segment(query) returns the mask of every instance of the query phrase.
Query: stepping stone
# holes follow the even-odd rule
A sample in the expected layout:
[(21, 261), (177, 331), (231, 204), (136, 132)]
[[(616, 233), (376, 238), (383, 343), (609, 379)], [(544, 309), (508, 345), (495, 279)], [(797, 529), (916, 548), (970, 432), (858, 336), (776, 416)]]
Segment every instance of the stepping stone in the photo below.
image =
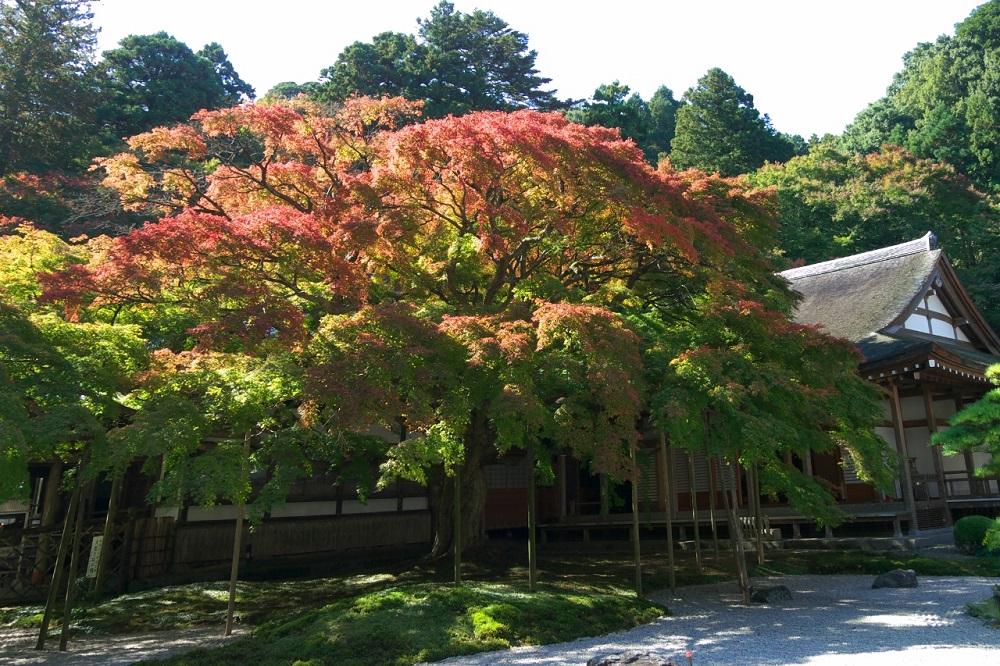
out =
[(905, 570), (901, 569), (895, 569), (880, 575), (876, 577), (872, 585), (872, 589), (885, 588), (914, 588), (918, 586), (917, 576), (914, 570), (910, 569)]
[(594, 657), (587, 661), (587, 666), (676, 666), (675, 662), (669, 660), (665, 660), (649, 653), (629, 652), (607, 655)]
[(751, 601), (756, 603), (767, 604), (779, 603), (785, 601), (790, 601), (792, 597), (791, 591), (785, 586), (774, 586), (770, 587), (751, 588)]

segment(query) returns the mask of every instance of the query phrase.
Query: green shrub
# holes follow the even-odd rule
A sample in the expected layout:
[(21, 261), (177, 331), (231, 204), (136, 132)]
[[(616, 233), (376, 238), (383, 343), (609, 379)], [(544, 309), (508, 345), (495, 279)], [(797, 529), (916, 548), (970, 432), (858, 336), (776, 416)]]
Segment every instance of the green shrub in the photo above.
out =
[(1000, 553), (1000, 518), (996, 518), (987, 531), (983, 543), (986, 549), (992, 553)]
[(966, 516), (955, 522), (953, 530), (955, 544), (958, 549), (969, 554), (974, 554), (982, 548), (987, 533), (994, 524), (994, 520), (984, 516)]

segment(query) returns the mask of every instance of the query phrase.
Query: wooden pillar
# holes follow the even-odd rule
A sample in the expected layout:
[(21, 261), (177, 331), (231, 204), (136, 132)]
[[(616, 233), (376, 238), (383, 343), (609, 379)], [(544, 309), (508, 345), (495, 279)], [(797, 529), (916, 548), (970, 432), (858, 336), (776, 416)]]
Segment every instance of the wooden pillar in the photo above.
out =
[(566, 481), (567, 467), (565, 454), (558, 455), (558, 469), (557, 467), (558, 484), (559, 517), (564, 519), (567, 515), (567, 485)]
[[(61, 507), (61, 497), (60, 493), (63, 476), (64, 462), (57, 457), (50, 467), (45, 483), (42, 507), (41, 528), (49, 528), (56, 524)], [(49, 560), (49, 545), (50, 537), (48, 533), (44, 532), (39, 536), (37, 549), (35, 555), (34, 572), (32, 576), (33, 583), (41, 584), (47, 575)]]
[(119, 499), (124, 472), (113, 472), (108, 508), (103, 531), (97, 571), (94, 584), (94, 590), (99, 595), (103, 594), (105, 585), (114, 536)]
[[(948, 491), (945, 481), (943, 460), (940, 448), (931, 441), (929, 445), (931, 451), (941, 499), (945, 504), (945, 526), (952, 526), (950, 510), (947, 505)], [(926, 421), (929, 434), (932, 440), (937, 430), (936, 418), (934, 414), (932, 393), (929, 384), (923, 383), (922, 390)]]
[(900, 477), (903, 488), (904, 501), (910, 516), (910, 534), (916, 534), (919, 530), (909, 460), (909, 456), (898, 388), (897, 383), (891, 383), (889, 393), (893, 424), (898, 452), (902, 458), (901, 462), (902, 470)]

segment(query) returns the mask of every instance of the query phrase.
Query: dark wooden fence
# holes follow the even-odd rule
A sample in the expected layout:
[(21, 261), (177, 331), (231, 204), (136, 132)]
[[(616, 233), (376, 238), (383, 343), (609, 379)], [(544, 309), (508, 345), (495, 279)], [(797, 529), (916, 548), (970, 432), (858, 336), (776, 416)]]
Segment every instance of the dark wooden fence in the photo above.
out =
[[(169, 517), (152, 517), (126, 514), (112, 529), (105, 591), (123, 591), (134, 581), (173, 575), (183, 579), (185, 573), (226, 564), (231, 559), (234, 530), (233, 521), (178, 522)], [(284, 558), (306, 559), (336, 552), (369, 550), (428, 543), (431, 536), (430, 511), (411, 512), (270, 520), (246, 529), (243, 539), (245, 558), (264, 562), (279, 561)], [(0, 529), (0, 604), (44, 599), (53, 573), (61, 532), (61, 526), (53, 528)], [(80, 543), (79, 562), (81, 575), (86, 571), (94, 537), (103, 534), (104, 524), (104, 520), (85, 522)], [(94, 579), (87, 579), (85, 585), (88, 590), (93, 587)]]

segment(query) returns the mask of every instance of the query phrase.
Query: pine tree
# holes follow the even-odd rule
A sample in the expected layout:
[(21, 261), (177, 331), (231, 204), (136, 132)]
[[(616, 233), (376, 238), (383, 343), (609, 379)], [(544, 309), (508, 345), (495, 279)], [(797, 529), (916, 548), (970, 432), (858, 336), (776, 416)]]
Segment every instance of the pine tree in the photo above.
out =
[(96, 40), (96, 31), (91, 24), (89, 2), (78, 0), (0, 0), (0, 176), (16, 170), (43, 170), (71, 166), (85, 154), (84, 148), (94, 100), (94, 88), (91, 69)]

